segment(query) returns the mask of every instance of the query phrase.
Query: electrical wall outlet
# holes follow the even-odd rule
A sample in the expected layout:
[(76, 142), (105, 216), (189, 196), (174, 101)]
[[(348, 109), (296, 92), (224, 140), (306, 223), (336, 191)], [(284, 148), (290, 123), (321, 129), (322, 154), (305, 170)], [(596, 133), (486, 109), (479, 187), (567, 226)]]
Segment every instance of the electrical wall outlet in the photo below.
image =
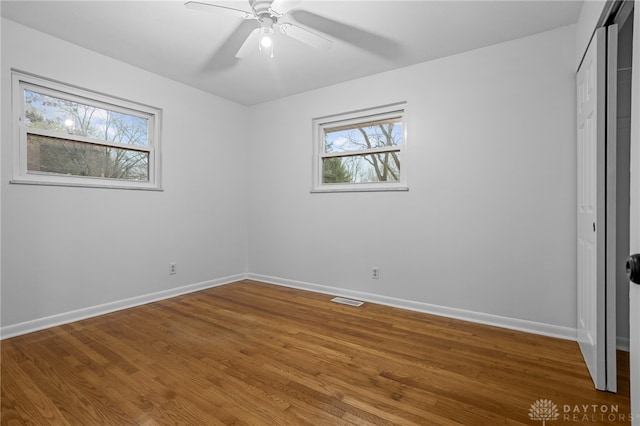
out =
[(372, 270), (372, 274), (371, 278), (374, 279), (379, 279), (379, 267), (373, 267)]
[(176, 263), (170, 263), (169, 266), (169, 275), (175, 275), (177, 272), (177, 267)]

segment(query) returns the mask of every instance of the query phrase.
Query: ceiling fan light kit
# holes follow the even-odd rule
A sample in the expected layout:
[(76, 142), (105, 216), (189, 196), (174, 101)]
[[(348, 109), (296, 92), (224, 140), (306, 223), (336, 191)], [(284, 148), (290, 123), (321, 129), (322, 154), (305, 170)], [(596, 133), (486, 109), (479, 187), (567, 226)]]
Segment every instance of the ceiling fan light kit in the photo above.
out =
[(273, 21), (269, 19), (265, 18), (261, 23), (261, 27), (259, 31), (259, 41), (258, 46), (260, 51), (266, 54), (271, 58), (273, 58), (273, 42), (272, 37), (274, 33), (273, 26)]
[[(200, 1), (186, 1), (185, 7), (194, 10), (230, 15), (247, 20), (255, 20), (260, 24), (260, 28), (255, 28), (246, 39), (234, 57), (241, 59), (246, 57), (255, 51), (256, 43), (259, 51), (273, 58), (274, 38), (274, 27), (278, 28), (282, 34), (301, 42), (313, 48), (325, 50), (330, 48), (333, 42), (314, 31), (285, 20), (290, 9), (282, 9), (288, 4), (291, 8), (301, 0), (249, 0), (251, 11), (242, 10)], [(284, 22), (278, 23), (281, 18)]]

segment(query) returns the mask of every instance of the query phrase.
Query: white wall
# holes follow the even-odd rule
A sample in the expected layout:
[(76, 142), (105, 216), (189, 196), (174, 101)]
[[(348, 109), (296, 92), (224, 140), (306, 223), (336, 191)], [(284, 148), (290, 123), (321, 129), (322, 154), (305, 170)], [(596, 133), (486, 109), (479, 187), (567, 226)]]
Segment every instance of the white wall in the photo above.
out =
[[(9, 185), (12, 148), (8, 96), (2, 98), (2, 328), (45, 324), (47, 318), (147, 297), (234, 279), (249, 271), (253, 277), (286, 284), (401, 301), (415, 307), (433, 306), (551, 326), (551, 331), (569, 337), (575, 325), (575, 131), (574, 88), (576, 27), (568, 27), (248, 108), (237, 105), (3, 20), (2, 25), (2, 91), (10, 90), (9, 68), (15, 68), (163, 108), (164, 192)], [(311, 118), (404, 100), (409, 103), (409, 154), (402, 162), (409, 172), (409, 193), (311, 194)], [(168, 276), (168, 262), (178, 262), (178, 276)], [(380, 266), (380, 280), (370, 280), (371, 266)]]
[[(64, 314), (94, 307), (96, 312), (131, 302), (141, 302), (152, 293), (172, 294), (189, 285), (204, 286), (237, 278), (245, 273), (246, 241), (245, 237), (246, 185), (245, 146), (246, 108), (56, 39), (6, 20), (2, 20), (2, 212), (2, 330), (22, 331), (66, 318)], [(164, 192), (34, 186), (10, 184), (12, 148), (10, 105), (10, 72), (13, 68), (158, 107), (163, 109), (162, 147), (164, 156), (163, 173)], [(178, 275), (168, 276), (168, 262), (177, 262)]]
[[(530, 321), (532, 326), (550, 324), (556, 333), (570, 335), (576, 320), (575, 195), (575, 71), (576, 27), (572, 26), (251, 107), (252, 134), (249, 150), (248, 262), (252, 277), (298, 286), (407, 302), (411, 305), (439, 306), (499, 317)], [(315, 117), (406, 100), (410, 109), (408, 129), (409, 154), (402, 158), (408, 172), (410, 192), (311, 194), (311, 119)], [(380, 267), (380, 280), (370, 279), (372, 265)]]

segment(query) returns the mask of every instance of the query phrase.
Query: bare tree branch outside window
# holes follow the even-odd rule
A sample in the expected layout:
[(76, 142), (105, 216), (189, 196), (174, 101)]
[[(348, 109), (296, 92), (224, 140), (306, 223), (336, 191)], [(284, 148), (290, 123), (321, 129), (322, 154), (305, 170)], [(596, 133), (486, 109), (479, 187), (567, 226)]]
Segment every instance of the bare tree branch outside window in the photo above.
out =
[[(148, 120), (145, 118), (32, 91), (24, 90), (25, 108), (24, 123), (27, 128), (50, 131), (46, 134), (27, 130), (27, 170), (32, 172), (141, 181), (149, 181), (149, 151), (144, 149), (148, 146)], [(56, 134), (82, 136), (77, 141), (72, 138), (52, 136)], [(101, 140), (111, 144), (100, 144)]]
[(388, 119), (361, 123), (325, 129), (325, 153), (332, 155), (323, 158), (323, 183), (362, 183), (400, 181), (400, 149), (403, 134), (401, 117)]

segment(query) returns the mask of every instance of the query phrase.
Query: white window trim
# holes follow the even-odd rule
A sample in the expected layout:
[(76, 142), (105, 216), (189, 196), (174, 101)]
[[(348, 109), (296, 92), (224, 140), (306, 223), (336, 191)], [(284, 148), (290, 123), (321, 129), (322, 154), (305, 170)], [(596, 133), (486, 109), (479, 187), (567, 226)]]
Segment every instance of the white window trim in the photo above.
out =
[[(16, 184), (67, 186), (162, 191), (161, 178), (161, 163), (160, 138), (162, 109), (81, 88), (12, 69), (13, 175), (9, 183)], [(140, 147), (120, 144), (108, 141), (99, 144), (130, 150), (149, 152), (149, 182), (81, 176), (61, 175), (27, 171), (27, 128), (23, 125), (24, 101), (24, 89), (30, 89), (57, 97), (63, 94), (65, 98), (87, 104), (146, 118), (149, 124), (148, 131), (148, 147)], [(69, 136), (40, 129), (28, 128), (29, 133), (83, 142), (95, 143), (97, 141), (77, 135)]]
[[(312, 120), (313, 132), (312, 193), (344, 192), (406, 191), (409, 189), (407, 182), (408, 145), (407, 128), (407, 106), (406, 101), (387, 105), (344, 113), (315, 118)], [(398, 116), (399, 113), (402, 117), (403, 133), (403, 140), (401, 146), (391, 149), (401, 153), (400, 180), (391, 182), (353, 183), (335, 183), (327, 184), (322, 182), (322, 159), (331, 157), (342, 156), (345, 153), (324, 153), (324, 129), (328, 127), (334, 127), (339, 124), (346, 125), (361, 122), (377, 120)], [(387, 152), (391, 150), (384, 147), (361, 151), (350, 151), (349, 155), (364, 153)]]

